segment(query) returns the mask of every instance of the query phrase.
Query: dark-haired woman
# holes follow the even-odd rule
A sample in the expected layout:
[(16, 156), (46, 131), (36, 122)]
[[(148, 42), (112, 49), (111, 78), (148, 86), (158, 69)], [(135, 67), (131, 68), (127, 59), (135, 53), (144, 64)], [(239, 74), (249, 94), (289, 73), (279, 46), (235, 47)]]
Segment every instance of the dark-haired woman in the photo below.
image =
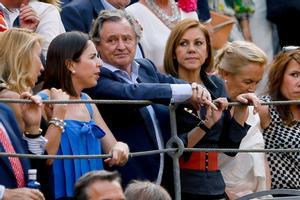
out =
[[(289, 148), (296, 149), (300, 148), (300, 105), (292, 104), (290, 105), (277, 105), (263, 106), (260, 112), (261, 126), (264, 129), (263, 134), (265, 141), (265, 149), (278, 148), (286, 149)], [(300, 48), (287, 47), (275, 57), (271, 65), (269, 74), (268, 93), (270, 95), (262, 97), (264, 101), (295, 100), (300, 100)], [(297, 152), (285, 153), (267, 153), (267, 158), (269, 162), (271, 174), (271, 187), (275, 189), (290, 188), (296, 189), (300, 188), (300, 177), (299, 170), (300, 166), (299, 161), (300, 154)]]
[[(67, 155), (96, 155), (102, 153), (102, 148), (105, 153), (111, 153), (112, 157), (103, 161), (110, 165), (122, 165), (127, 162), (129, 150), (127, 145), (121, 142), (117, 142), (101, 116), (97, 108), (94, 104), (68, 104), (64, 119), (58, 117), (54, 118), (48, 118), (51, 108), (45, 106), (45, 113), (44, 117), (50, 126), (56, 127), (58, 131), (49, 140), (52, 146), (50, 154)], [(81, 91), (84, 89), (95, 86), (99, 78), (100, 68), (102, 61), (97, 55), (97, 51), (92, 41), (89, 40), (87, 35), (79, 32), (68, 32), (58, 36), (51, 42), (48, 50), (43, 91), (38, 94), (44, 99), (48, 99), (54, 88), (60, 89), (66, 92), (70, 97), (70, 99), (75, 99), (90, 100), (89, 96)], [(52, 164), (51, 175), (53, 195), (55, 199), (64, 198), (71, 198), (73, 195), (74, 184), (82, 175), (89, 171), (103, 169), (102, 159), (76, 159), (72, 160), (67, 159), (63, 160), (55, 160)]]
[[(190, 19), (185, 19), (177, 24), (172, 30), (167, 43), (164, 60), (164, 66), (167, 73), (191, 83), (203, 84), (211, 93), (212, 99), (216, 99), (220, 106), (218, 112), (211, 109), (200, 108), (200, 113), (201, 123), (198, 117), (198, 112), (187, 106), (178, 106), (177, 113), (178, 133), (188, 133), (181, 135), (186, 147), (209, 148), (216, 148), (220, 147), (231, 148), (238, 148), (242, 139), (246, 134), (249, 127), (245, 122), (247, 117), (247, 107), (243, 106), (238, 107), (231, 113), (230, 109), (224, 110), (227, 103), (226, 98), (227, 96), (223, 81), (216, 76), (212, 75), (208, 75), (213, 65), (212, 49), (209, 34), (206, 28), (196, 20)], [(180, 159), (182, 198), (187, 200), (216, 199), (223, 199), (226, 197), (225, 190), (225, 184), (221, 173), (218, 167), (218, 157), (216, 152), (193, 152), (184, 154)], [(258, 99), (249, 94), (242, 94), (237, 96), (236, 100), (243, 102), (253, 101), (256, 105), (259, 104)]]

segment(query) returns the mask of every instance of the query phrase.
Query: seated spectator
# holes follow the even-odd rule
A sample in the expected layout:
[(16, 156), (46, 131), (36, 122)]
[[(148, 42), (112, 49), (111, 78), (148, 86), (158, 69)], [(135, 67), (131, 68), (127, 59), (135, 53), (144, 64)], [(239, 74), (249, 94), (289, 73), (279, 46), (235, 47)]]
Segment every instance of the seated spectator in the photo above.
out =
[(59, 11), (60, 11), (59, 4), (59, 0), (30, 0), (29, 4), (37, 14), (37, 17), (38, 15), (40, 21), (35, 31), (35, 32), (39, 34), (43, 37), (42, 52), (43, 55), (46, 59), (47, 51), (48, 47), (51, 41), (58, 35), (65, 32), (65, 29), (62, 23), (62, 22)]
[[(247, 106), (240, 106), (234, 109), (234, 112), (228, 109), (224, 110), (227, 106), (227, 95), (223, 81), (214, 75), (208, 75), (213, 65), (212, 48), (208, 31), (198, 20), (186, 19), (178, 23), (172, 30), (167, 42), (164, 63), (165, 69), (167, 73), (194, 84), (202, 84), (209, 90), (213, 98), (219, 105), (217, 110), (213, 110), (208, 107), (201, 107), (199, 111), (188, 105), (179, 105), (176, 110), (177, 126), (177, 132), (180, 134), (185, 146), (189, 148), (195, 147), (200, 148), (219, 148), (223, 147), (230, 148), (238, 148), (242, 139), (247, 133), (249, 126), (245, 121), (248, 114)], [(180, 169), (182, 193), (182, 199), (187, 200), (198, 200), (221, 199), (226, 197), (225, 190), (225, 184), (221, 173), (218, 167), (217, 152), (193, 152), (191, 153), (185, 153), (180, 159)], [(247, 94), (240, 94), (234, 99), (243, 103), (249, 101), (253, 102), (255, 105), (259, 104), (259, 100), (251, 95)], [(227, 153), (232, 157), (235, 153)]]
[[(101, 57), (104, 62), (100, 72), (101, 82), (99, 79), (96, 86), (86, 91), (95, 99), (104, 99), (151, 100), (155, 103), (149, 106), (141, 105), (101, 105), (100, 107), (104, 118), (117, 140), (127, 143), (133, 152), (162, 149), (170, 137), (169, 112), (167, 105), (171, 102), (183, 102), (187, 100), (190, 103), (199, 108), (200, 103), (211, 105), (211, 100), (209, 92), (205, 89), (199, 86), (197, 90), (192, 90), (191, 85), (183, 81), (159, 73), (151, 61), (147, 59), (140, 59), (134, 60), (136, 46), (141, 34), (140, 30), (133, 17), (124, 11), (120, 10), (106, 10), (101, 12), (95, 21), (94, 26), (91, 32), (91, 36)], [(154, 181), (159, 184), (162, 182), (163, 171), (169, 172), (171, 170), (166, 166), (164, 154), (141, 157), (132, 157), (124, 167), (118, 169), (122, 176), (124, 186), (130, 181), (134, 179), (147, 180)], [(165, 179), (170, 185), (169, 179)]]
[[(225, 82), (225, 87), (228, 95), (231, 100), (236, 101), (237, 96), (244, 93), (254, 93), (257, 85), (262, 78), (267, 60), (266, 54), (260, 49), (252, 43), (240, 41), (235, 41), (230, 43), (218, 52), (216, 59), (216, 67), (218, 72)], [(266, 161), (264, 153), (250, 153), (239, 153), (234, 157), (230, 157), (225, 154), (219, 154), (219, 165), (226, 184), (226, 192), (231, 199), (236, 199), (247, 194), (248, 194), (269, 189), (270, 178), (268, 165)], [(260, 125), (260, 119), (258, 113), (253, 114), (253, 107), (250, 105), (248, 117), (246, 123), (252, 126), (242, 140), (240, 146), (241, 149), (264, 149), (264, 142)], [(230, 109), (235, 110), (236, 106)]]
[[(263, 130), (263, 134), (266, 149), (274, 149), (278, 148), (283, 149), (300, 149), (300, 135), (298, 134), (300, 131), (300, 114), (299, 105), (295, 104), (290, 104), (288, 105), (273, 105), (263, 106), (259, 113), (261, 121), (261, 126)], [(300, 47), (285, 47), (274, 59), (270, 67), (268, 87), (268, 95), (263, 97), (261, 99), (267, 102), (273, 101), (296, 100), (300, 100)], [(291, 152), (281, 153), (271, 152), (266, 154), (270, 166), (271, 178), (271, 189), (295, 189), (300, 188), (299, 169), (299, 152)]]
[(76, 182), (75, 187), (74, 196), (74, 200), (88, 200), (98, 199), (121, 200), (125, 200), (125, 198), (121, 185), (121, 180), (118, 173), (116, 172), (110, 172), (102, 170), (103, 171), (93, 171), (89, 172), (84, 175)]
[(126, 200), (171, 200), (171, 198), (167, 191), (164, 188), (157, 184), (147, 181), (133, 181), (133, 182), (129, 184), (126, 188), (125, 192)]
[[(64, 114), (52, 116), (57, 112), (48, 105), (44, 105), (44, 119), (53, 130), (49, 135), (49, 145), (48, 154), (56, 155), (97, 155), (103, 153), (112, 154), (112, 158), (105, 159), (104, 162), (110, 166), (117, 165), (124, 165), (128, 159), (129, 150), (127, 145), (121, 142), (117, 142), (98, 110), (94, 104), (69, 104), (65, 105), (66, 111)], [(50, 44), (47, 55), (45, 75), (43, 90), (38, 95), (45, 99), (51, 99), (54, 87), (68, 94), (71, 99), (91, 100), (89, 96), (81, 90), (95, 86), (99, 77), (102, 60), (97, 57), (97, 51), (93, 43), (86, 34), (79, 32), (67, 32), (56, 37)], [(74, 183), (85, 173), (94, 170), (99, 170), (103, 169), (103, 159), (82, 159), (80, 160), (54, 160), (51, 167), (51, 176), (50, 187), (52, 187), (54, 198), (71, 198), (73, 194)]]
[(18, 17), (19, 15), (20, 20), (18, 21), (19, 23), (19, 27), (21, 28), (25, 28), (30, 30), (35, 31), (39, 23), (39, 18), (31, 6), (28, 5), (29, 1), (30, 0), (23, 0), (25, 1), (17, 0), (0, 0), (0, 23), (1, 27), (0, 32), (1, 32), (8, 29), (13, 27), (15, 21)]
[[(196, 11), (196, 2), (193, 9), (188, 11), (184, 11), (174, 0), (165, 0), (161, 1), (157, 0), (140, 0), (140, 1), (131, 5), (126, 8), (126, 11), (130, 12), (134, 16), (138, 22), (142, 27), (143, 31), (143, 35), (141, 38), (140, 43), (144, 52), (145, 58), (149, 59), (153, 62), (160, 72), (164, 73), (163, 62), (163, 56), (165, 49), (166, 43), (172, 28), (180, 21), (184, 19), (189, 18), (198, 19)], [(184, 4), (186, 1), (180, 1)]]
[[(0, 157), (0, 199), (6, 200), (21, 200), (25, 199), (34, 200), (43, 200), (45, 199), (43, 195), (39, 190), (33, 189), (25, 188), (28, 176), (27, 171), (31, 168), (29, 159), (25, 158), (21, 159), (17, 157)], [(11, 153), (17, 153), (22, 154), (29, 153), (27, 146), (22, 138), (22, 134), (16, 121), (15, 116), (11, 109), (7, 105), (0, 103), (0, 152)], [(36, 124), (32, 124), (29, 126), (36, 126)], [(27, 113), (32, 110), (26, 110)], [(26, 117), (30, 117), (29, 115)]]
[(124, 9), (130, 2), (130, 0), (93, 0), (89, 1), (83, 0), (75, 0), (77, 1), (72, 1), (70, 2), (66, 5), (62, 7), (61, 16), (66, 31), (74, 31), (72, 30), (81, 31), (87, 33), (89, 33), (92, 26), (92, 22), (96, 19), (100, 11), (106, 9)]

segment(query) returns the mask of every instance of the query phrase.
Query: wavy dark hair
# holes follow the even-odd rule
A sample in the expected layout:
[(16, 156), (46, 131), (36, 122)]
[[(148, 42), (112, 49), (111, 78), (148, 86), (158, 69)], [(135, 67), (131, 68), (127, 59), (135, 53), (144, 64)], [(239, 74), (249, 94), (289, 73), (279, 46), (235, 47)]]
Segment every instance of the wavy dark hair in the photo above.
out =
[[(285, 71), (287, 67), (287, 66), (292, 59), (294, 60), (300, 64), (300, 49), (296, 49), (296, 50), (287, 51), (283, 51), (278, 54), (274, 59), (271, 65), (269, 75), (268, 92), (271, 97), (271, 99), (275, 101), (280, 100), (290, 100), (285, 97), (282, 94), (280, 89), (282, 84)], [(291, 125), (295, 123), (294, 118), (290, 110), (288, 105), (284, 106), (280, 105), (281, 106), (277, 105), (276, 107), (279, 113), (280, 118), (288, 125)]]

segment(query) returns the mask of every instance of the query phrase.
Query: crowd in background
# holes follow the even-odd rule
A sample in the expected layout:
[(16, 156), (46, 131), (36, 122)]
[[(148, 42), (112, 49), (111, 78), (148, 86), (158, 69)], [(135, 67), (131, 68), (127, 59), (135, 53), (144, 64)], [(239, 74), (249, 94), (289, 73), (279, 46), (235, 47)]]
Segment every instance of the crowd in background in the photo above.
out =
[[(168, 200), (174, 198), (174, 188), (171, 158), (165, 154), (129, 158), (129, 152), (134, 152), (164, 149), (171, 135), (169, 103), (177, 103), (176, 118), (178, 136), (186, 148), (298, 149), (300, 138), (300, 104), (274, 105), (261, 105), (261, 102), (300, 100), (300, 29), (295, 23), (300, 17), (300, 2), (295, 0), (140, 0), (0, 0), (0, 94), (1, 99), (30, 99), (32, 104), (0, 103), (0, 152), (13, 153), (27, 153), (39, 155), (96, 155), (106, 153), (112, 156), (106, 159), (73, 159), (41, 160), (13, 157), (0, 157), (0, 199), (89, 199), (100, 198), (120, 200), (125, 199), (160, 199)], [(271, 153), (246, 153), (184, 152), (179, 159), (181, 188), (181, 200), (235, 199), (248, 194), (269, 189), (300, 189), (299, 152)], [(41, 100), (89, 100), (93, 99), (122, 100), (151, 100), (152, 105), (94, 104), (43, 104)], [(41, 184), (40, 190), (28, 188), (28, 169), (37, 169), (37, 179)], [(228, 106), (231, 101), (239, 102), (240, 106)], [(225, 38), (224, 42), (217, 44), (220, 34)], [(217, 17), (223, 17), (225, 21), (216, 23)]]

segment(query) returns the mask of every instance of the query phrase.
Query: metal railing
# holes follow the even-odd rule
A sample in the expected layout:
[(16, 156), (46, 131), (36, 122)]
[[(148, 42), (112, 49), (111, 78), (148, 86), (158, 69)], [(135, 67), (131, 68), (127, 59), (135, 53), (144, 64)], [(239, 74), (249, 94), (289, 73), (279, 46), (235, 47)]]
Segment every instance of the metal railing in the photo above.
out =
[[(166, 144), (166, 148), (161, 150), (152, 150), (140, 152), (131, 152), (129, 155), (129, 159), (131, 157), (151, 155), (165, 153), (172, 157), (173, 163), (174, 188), (175, 194), (175, 200), (181, 200), (180, 170), (179, 165), (179, 157), (185, 152), (231, 152), (242, 153), (255, 152), (259, 153), (274, 152), (278, 153), (295, 152), (300, 152), (300, 149), (237, 149), (215, 148), (185, 148), (183, 143), (181, 139), (177, 136), (176, 114), (175, 109), (176, 111), (177, 104), (169, 104), (170, 115), (171, 137)], [(35, 159), (87, 159), (108, 158), (113, 156), (111, 154), (91, 155), (43, 155), (21, 154), (8, 153), (0, 152), (0, 156), (13, 157), (17, 157)], [(88, 103), (101, 104), (138, 104), (149, 105), (154, 103), (147, 100), (68, 100), (64, 101), (58, 100), (43, 100), (42, 103), (49, 104), (84, 104)], [(295, 104), (300, 105), (300, 100), (293, 100), (289, 101), (280, 101), (262, 102), (261, 105), (284, 105)], [(32, 100), (16, 99), (0, 99), (0, 103), (32, 103)], [(242, 103), (234, 102), (230, 102), (228, 106), (238, 106)]]

